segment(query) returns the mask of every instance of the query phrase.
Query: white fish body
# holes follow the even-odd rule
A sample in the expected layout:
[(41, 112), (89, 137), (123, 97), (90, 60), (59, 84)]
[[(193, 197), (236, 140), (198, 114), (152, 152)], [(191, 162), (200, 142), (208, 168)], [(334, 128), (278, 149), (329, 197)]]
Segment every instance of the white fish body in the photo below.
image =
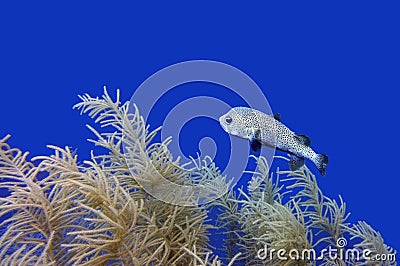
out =
[(234, 107), (227, 113), (219, 118), (220, 123), (223, 128), (228, 134), (250, 140), (253, 151), (258, 151), (261, 147), (261, 145), (273, 147), (280, 150), (288, 152), (291, 156), (290, 167), (293, 171), (297, 170), (304, 165), (304, 159), (309, 159), (315, 164), (322, 175), (325, 175), (328, 162), (328, 157), (323, 154), (317, 154), (310, 146), (310, 140), (306, 136), (296, 134), (278, 120), (280, 120), (278, 115), (271, 116), (254, 109), (243, 107)]

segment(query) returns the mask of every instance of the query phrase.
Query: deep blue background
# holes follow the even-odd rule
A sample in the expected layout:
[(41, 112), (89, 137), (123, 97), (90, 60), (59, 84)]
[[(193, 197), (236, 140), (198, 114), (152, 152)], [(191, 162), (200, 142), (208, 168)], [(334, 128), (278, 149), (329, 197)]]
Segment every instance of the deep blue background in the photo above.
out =
[[(164, 67), (184, 60), (205, 59), (221, 61), (237, 67), (253, 78), (264, 91), (274, 111), (281, 113), (283, 122), (297, 132), (308, 135), (316, 149), (329, 155), (330, 162), (327, 177), (319, 177), (319, 184), (327, 196), (342, 195), (351, 213), (350, 221), (365, 220), (381, 233), (388, 244), (400, 249), (398, 224), (399, 198), (398, 152), (400, 147), (397, 126), (399, 119), (398, 91), (400, 87), (399, 47), (400, 21), (398, 1), (278, 1), (265, 4), (224, 2), (220, 3), (174, 4), (153, 2), (146, 6), (92, 2), (78, 4), (30, 3), (0, 4), (0, 137), (12, 133), (11, 145), (31, 151), (32, 156), (51, 153), (46, 144), (76, 147), (82, 160), (88, 158), (92, 145), (85, 141), (93, 135), (83, 126), (91, 120), (70, 108), (79, 101), (76, 96), (87, 92), (95, 96), (101, 96), (103, 86), (107, 85), (111, 96), (120, 87), (123, 101), (129, 100), (133, 92), (147, 77)], [(183, 142), (189, 144), (192, 140), (183, 138)]]

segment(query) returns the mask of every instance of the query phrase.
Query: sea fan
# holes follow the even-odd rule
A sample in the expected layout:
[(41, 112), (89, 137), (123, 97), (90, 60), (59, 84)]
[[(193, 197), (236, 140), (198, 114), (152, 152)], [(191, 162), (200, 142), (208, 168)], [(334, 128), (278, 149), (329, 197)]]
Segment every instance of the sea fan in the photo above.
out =
[[(238, 199), (233, 192), (213, 203), (223, 212), (216, 224), (223, 227), (237, 241), (226, 241), (225, 250), (228, 258), (232, 258), (232, 249), (243, 254), (235, 259), (245, 265), (317, 265), (370, 265), (377, 265), (377, 258), (386, 258), (386, 261), (381, 261), (379, 265), (396, 265), (395, 257), (396, 251), (384, 243), (381, 235), (364, 222), (353, 225), (346, 222), (349, 215), (346, 211), (346, 206), (343, 200), (339, 195), (339, 202), (324, 195), (317, 184), (316, 178), (306, 166), (296, 171), (277, 171), (275, 180), (269, 170), (265, 157), (254, 157), (257, 161), (258, 167), (247, 187), (248, 193), (241, 189)], [(346, 246), (347, 242), (345, 238), (362, 240), (352, 246)], [(337, 252), (329, 253), (321, 250), (334, 248)], [(279, 258), (277, 251), (283, 249), (286, 253)], [(363, 251), (368, 251), (369, 258), (362, 256)], [(288, 160), (285, 156), (276, 158)], [(287, 183), (284, 188), (280, 183)], [(289, 256), (291, 251), (293, 256)]]
[(278, 187), (278, 184), (273, 182), (273, 175), (269, 173), (269, 167), (265, 158), (251, 156), (257, 160), (258, 172), (251, 172), (253, 176), (247, 188), (250, 193), (245, 193), (243, 189), (239, 189), (239, 195), (237, 199), (234, 194), (229, 194), (228, 199), (222, 197), (215, 205), (220, 207), (223, 213), (221, 216), (229, 221), (219, 220), (219, 226), (227, 227), (234, 224), (236, 242), (233, 247), (227, 246), (228, 258), (231, 258), (231, 250), (235, 248), (243, 254), (236, 258), (246, 265), (306, 265), (307, 261), (298, 259), (290, 260), (282, 260), (267, 250), (302, 250), (310, 248), (311, 245), (307, 237), (309, 233), (305, 225), (303, 214), (300, 210), (296, 201), (292, 200), (283, 205), (281, 196), (285, 193), (280, 193), (282, 187)]
[[(151, 143), (157, 131), (149, 132), (148, 127), (136, 109), (132, 115), (127, 112), (128, 102), (120, 106), (119, 91), (115, 102), (108, 96), (106, 89), (103, 99), (93, 98), (88, 95), (81, 96), (82, 102), (74, 106), (90, 114), (102, 127), (114, 127), (112, 132), (99, 133), (93, 127), (89, 126), (97, 138), (93, 143), (109, 150), (108, 154), (92, 155), (92, 160), (78, 164), (78, 158), (69, 149), (50, 146), (56, 153), (51, 156), (40, 156), (33, 159), (40, 163), (36, 166), (26, 160), (27, 154), (9, 146), (6, 142), (9, 136), (1, 140), (0, 167), (1, 188), (7, 190), (9, 195), (1, 199), (2, 234), (0, 240), (0, 257), (2, 264), (23, 265), (122, 265), (188, 265), (197, 261), (195, 256), (185, 249), (196, 246), (196, 256), (202, 257), (209, 253), (208, 229), (212, 225), (205, 223), (208, 219), (205, 206), (181, 206), (169, 204), (152, 197), (136, 182), (140, 178), (147, 178), (147, 182), (154, 182), (155, 170), (166, 179), (182, 184), (189, 182), (191, 177), (195, 176), (197, 181), (211, 184), (214, 189), (227, 189), (216, 165), (203, 162), (189, 171), (180, 167), (179, 162), (173, 159), (167, 147), (168, 141), (161, 143)], [(133, 171), (122, 149), (123, 141), (129, 142), (131, 149), (128, 155), (135, 162)]]
[[(76, 154), (68, 147), (49, 146), (55, 153), (50, 156), (40, 156), (33, 159), (34, 163), (27, 160), (28, 154), (7, 145), (9, 135), (0, 140), (0, 189), (7, 194), (0, 199), (0, 261), (2, 265), (220, 265), (226, 260), (228, 265), (316, 265), (317, 261), (310, 257), (288, 258), (284, 260), (276, 253), (263, 253), (264, 250), (293, 250), (300, 254), (330, 246), (344, 252), (369, 251), (370, 258), (375, 259), (380, 255), (390, 259), (380, 265), (397, 265), (394, 260), (396, 251), (385, 244), (380, 234), (363, 221), (351, 226), (347, 221), (346, 205), (340, 196), (338, 201), (325, 197), (318, 186), (315, 177), (306, 166), (294, 172), (277, 170), (273, 175), (264, 157), (255, 157), (258, 167), (247, 187), (228, 191), (230, 184), (227, 179), (209, 157), (193, 161), (191, 165), (180, 166), (179, 158), (174, 159), (168, 148), (171, 138), (157, 144), (154, 139), (159, 130), (150, 131), (136, 106), (129, 112), (129, 102), (121, 105), (118, 91), (114, 102), (105, 90), (102, 98), (94, 98), (88, 95), (79, 96), (82, 101), (74, 106), (95, 120), (102, 128), (101, 133), (92, 126), (88, 126), (97, 138), (89, 141), (109, 151), (102, 154), (93, 153), (90, 161), (79, 162)], [(205, 205), (199, 205), (194, 193), (169, 199), (173, 204), (167, 203), (149, 194), (148, 187), (159, 193), (168, 192), (167, 181), (179, 185), (201, 185), (213, 194), (221, 195), (220, 199)], [(207, 213), (212, 206), (221, 210), (215, 225), (222, 229), (225, 236), (223, 260), (212, 254), (209, 238), (209, 229), (214, 228)], [(367, 258), (332, 258), (325, 255), (320, 258), (322, 265), (377, 265)], [(359, 240), (353, 247), (341, 245), (339, 241), (347, 236), (354, 241)], [(186, 205), (176, 199), (185, 198)], [(202, 199), (207, 199), (208, 195), (204, 194)]]

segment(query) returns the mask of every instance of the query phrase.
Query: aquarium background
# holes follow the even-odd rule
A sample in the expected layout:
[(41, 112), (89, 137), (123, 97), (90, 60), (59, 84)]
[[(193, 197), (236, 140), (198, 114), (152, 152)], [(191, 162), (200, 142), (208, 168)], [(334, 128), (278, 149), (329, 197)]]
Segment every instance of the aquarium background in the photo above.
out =
[[(152, 3), (145, 5), (128, 5), (120, 3), (87, 2), (83, 4), (28, 3), (0, 4), (0, 138), (12, 133), (11, 145), (31, 152), (30, 157), (52, 154), (47, 144), (76, 147), (80, 160), (89, 159), (93, 146), (85, 140), (94, 136), (85, 126), (90, 120), (71, 107), (79, 101), (76, 95), (86, 93), (101, 96), (105, 85), (112, 96), (120, 88), (122, 100), (129, 100), (134, 91), (144, 80), (157, 71), (172, 64), (188, 60), (205, 59), (227, 63), (245, 72), (262, 88), (274, 112), (280, 113), (282, 121), (296, 132), (310, 136), (314, 149), (329, 155), (329, 168), (325, 177), (319, 176), (319, 185), (327, 196), (334, 198), (341, 194), (351, 215), (349, 221), (365, 220), (381, 233), (387, 244), (398, 250), (400, 234), (397, 226), (399, 177), (397, 172), (399, 143), (398, 134), (398, 91), (400, 87), (399, 3), (394, 1), (377, 2), (361, 1), (344, 2), (295, 1), (265, 4), (220, 2), (190, 4)], [(196, 82), (177, 87), (159, 101), (149, 121), (151, 128), (156, 128), (167, 112), (183, 99), (196, 95), (206, 95), (218, 98), (235, 107), (243, 102), (214, 84)], [(219, 153), (229, 148), (226, 135), (216, 122), (205, 119), (196, 119), (184, 127), (179, 141), (187, 154), (196, 154), (198, 140), (205, 136), (211, 136), (217, 141)], [(223, 167), (227, 160), (217, 152), (216, 162)], [(218, 244), (219, 238), (213, 235), (213, 243)], [(239, 185), (244, 185), (247, 181), (245, 176)], [(273, 162), (281, 168), (286, 165)], [(318, 174), (313, 165), (307, 164)]]

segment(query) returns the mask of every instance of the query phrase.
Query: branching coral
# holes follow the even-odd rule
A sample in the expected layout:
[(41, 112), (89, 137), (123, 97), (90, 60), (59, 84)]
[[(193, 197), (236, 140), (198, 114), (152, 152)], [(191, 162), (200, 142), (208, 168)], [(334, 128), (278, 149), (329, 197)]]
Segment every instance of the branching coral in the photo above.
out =
[(383, 239), (379, 232), (375, 231), (370, 225), (363, 221), (359, 221), (358, 223), (351, 226), (345, 226), (345, 230), (351, 235), (351, 239), (358, 239), (362, 241), (354, 245), (354, 248), (361, 254), (367, 250), (369, 251), (367, 255), (375, 261), (364, 260), (358, 261), (354, 260), (351, 262), (355, 265), (374, 265), (375, 262), (380, 260), (380, 265), (386, 265), (384, 266), (394, 265), (393, 260), (394, 262), (396, 251), (392, 248), (385, 244)]
[[(248, 193), (240, 189), (239, 199), (232, 193), (213, 204), (221, 208), (223, 220), (218, 224), (225, 227), (228, 231), (233, 222), (237, 221), (235, 233), (237, 241), (233, 244), (243, 255), (237, 258), (247, 265), (317, 265), (370, 265), (377, 265), (377, 256), (382, 256), (388, 260), (379, 262), (379, 265), (396, 265), (395, 258), (396, 251), (384, 243), (381, 235), (365, 222), (360, 222), (355, 225), (351, 225), (346, 221), (349, 215), (346, 211), (345, 204), (341, 197), (339, 202), (324, 196), (317, 184), (316, 178), (306, 166), (297, 171), (278, 171), (275, 180), (269, 170), (265, 158), (257, 157), (258, 170), (251, 179), (247, 188)], [(362, 241), (352, 246), (347, 246), (346, 236), (349, 239), (359, 239)], [(227, 258), (231, 258), (232, 246), (226, 245)], [(285, 187), (287, 191), (283, 192), (283, 186), (278, 185), (283, 182), (288, 183)], [(279, 257), (278, 253), (279, 249), (286, 252)], [(280, 180), (282, 175), (287, 175), (284, 179)], [(288, 160), (285, 156), (278, 158)], [(370, 258), (363, 257), (364, 253)]]
[[(95, 120), (103, 128), (100, 133), (92, 126), (88, 126), (96, 138), (90, 142), (109, 151), (104, 154), (92, 154), (91, 160), (78, 163), (78, 157), (68, 148), (49, 146), (55, 153), (51, 156), (41, 156), (34, 158), (35, 164), (27, 160), (28, 154), (7, 145), (10, 135), (0, 140), (0, 189), (8, 194), (0, 199), (0, 236), (0, 265), (223, 265), (217, 255), (212, 255), (209, 240), (209, 230), (212, 226), (208, 214), (208, 207), (217, 207), (222, 211), (217, 220), (217, 226), (224, 229), (226, 257), (231, 265), (314, 265), (318, 263), (309, 257), (281, 259), (276, 252), (282, 249), (300, 252), (331, 246), (345, 252), (351, 249), (338, 243), (343, 236), (360, 241), (353, 246), (359, 252), (368, 249), (374, 258), (381, 254), (392, 257), (396, 252), (384, 243), (381, 235), (364, 222), (352, 225), (346, 222), (348, 216), (343, 200), (335, 201), (323, 195), (317, 184), (315, 176), (305, 166), (296, 172), (278, 170), (275, 176), (270, 174), (267, 162), (263, 157), (256, 158), (258, 167), (247, 187), (228, 191), (229, 183), (209, 157), (193, 162), (191, 168), (181, 166), (178, 158), (174, 159), (168, 148), (170, 138), (161, 143), (155, 143), (154, 138), (159, 129), (151, 132), (135, 106), (133, 112), (129, 112), (129, 102), (121, 105), (118, 91), (117, 98), (114, 102), (105, 90), (103, 98), (96, 98), (86, 95), (80, 97), (82, 101), (75, 106)], [(184, 196), (178, 193), (167, 199), (175, 204), (171, 204), (152, 196), (154, 192), (168, 194), (170, 187), (164, 184), (189, 185), (201, 185), (206, 188), (210, 195), (194, 190)], [(325, 254), (320, 259), (324, 265), (363, 265), (374, 262), (362, 259), (331, 258)], [(199, 194), (204, 200), (211, 195), (223, 195), (218, 200), (206, 205), (197, 205)], [(273, 253), (259, 253), (261, 249), (277, 251)], [(384, 265), (394, 264), (388, 261)]]
[[(302, 250), (310, 248), (310, 244), (306, 234), (310, 233), (306, 229), (303, 215), (296, 201), (292, 200), (283, 205), (282, 200), (281, 188), (272, 180), (272, 175), (269, 175), (269, 167), (264, 157), (257, 158), (258, 167), (258, 171), (253, 173), (252, 179), (249, 183), (248, 188), (249, 193), (244, 192), (243, 189), (239, 189), (240, 194), (237, 200), (233, 193), (229, 199), (222, 198), (215, 204), (223, 210), (223, 217), (229, 219), (234, 216), (238, 223), (236, 232), (238, 241), (236, 245), (243, 254), (240, 258), (245, 265), (284, 265), (295, 262), (298, 265), (304, 265), (307, 263), (303, 260), (284, 261), (276, 256), (276, 253), (270, 253), (266, 250), (276, 250), (284, 249), (288, 251), (292, 249), (297, 250)], [(220, 222), (220, 226), (226, 226), (230, 224)], [(232, 203), (236, 214), (232, 214)], [(233, 249), (228, 246), (228, 258), (230, 258), (229, 249)]]
[[(105, 90), (103, 99), (93, 98), (87, 95), (81, 97), (82, 102), (75, 107), (87, 113), (104, 127), (115, 127), (112, 133), (100, 133), (90, 126), (97, 139), (92, 142), (109, 150), (108, 154), (92, 155), (92, 159), (79, 166), (77, 157), (69, 149), (50, 146), (56, 153), (51, 156), (41, 156), (33, 159), (41, 163), (36, 166), (26, 160), (27, 154), (11, 147), (6, 143), (8, 136), (1, 141), (0, 168), (1, 188), (9, 191), (10, 195), (1, 199), (1, 215), (3, 219), (7, 217), (2, 224), (3, 232), (0, 241), (0, 257), (3, 264), (24, 265), (34, 264), (44, 265), (188, 265), (197, 262), (196, 257), (187, 250), (196, 245), (196, 256), (203, 257), (210, 252), (209, 248), (207, 214), (205, 207), (195, 206), (178, 206), (166, 203), (151, 196), (137, 183), (137, 178), (143, 178), (152, 183), (156, 174), (178, 183), (194, 182), (192, 177), (196, 177), (197, 183), (206, 181), (216, 189), (227, 189), (222, 184), (224, 179), (214, 164), (202, 162), (189, 171), (180, 167), (177, 160), (173, 161), (167, 147), (168, 141), (161, 143), (150, 143), (157, 131), (151, 133), (137, 110), (132, 114), (127, 113), (128, 103), (120, 105), (119, 96), (114, 103)], [(132, 160), (128, 160), (122, 150), (123, 141), (129, 142), (131, 149), (129, 155)], [(39, 173), (45, 177), (38, 178)]]
[[(341, 256), (334, 257), (326, 255), (322, 256), (323, 261), (322, 265), (376, 265), (377, 254), (382, 255), (387, 259), (379, 262), (380, 265), (396, 265), (394, 260), (396, 252), (390, 247), (385, 244), (381, 235), (365, 222), (359, 222), (354, 225), (350, 225), (346, 220), (350, 214), (346, 212), (346, 205), (339, 195), (339, 202), (324, 195), (318, 186), (316, 179), (309, 169), (305, 167), (299, 171), (293, 172), (281, 172), (289, 175), (288, 181), (294, 181), (294, 183), (287, 188), (297, 188), (301, 190), (292, 198), (298, 200), (304, 214), (308, 219), (306, 226), (310, 231), (314, 230), (315, 234), (313, 246), (316, 250), (319, 244), (325, 243), (324, 248), (334, 247)], [(362, 241), (353, 245), (355, 246), (347, 246), (347, 239), (353, 239), (358, 238)]]

